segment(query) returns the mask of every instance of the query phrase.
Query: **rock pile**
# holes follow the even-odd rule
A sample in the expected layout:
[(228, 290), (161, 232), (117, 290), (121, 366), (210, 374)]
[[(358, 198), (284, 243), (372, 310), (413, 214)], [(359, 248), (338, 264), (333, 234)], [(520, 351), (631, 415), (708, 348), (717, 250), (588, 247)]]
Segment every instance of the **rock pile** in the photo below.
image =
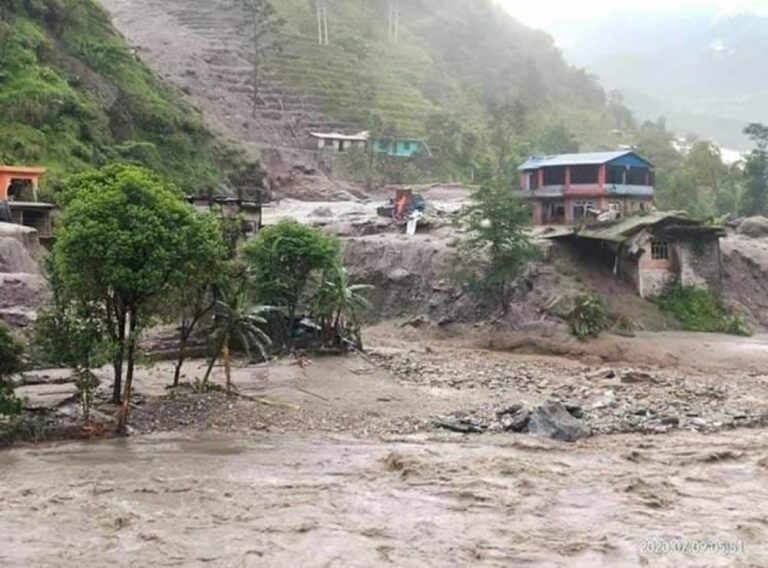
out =
[[(448, 357), (432, 354), (380, 355), (379, 359), (401, 382), (437, 388), (460, 389), (477, 395), (487, 393), (488, 404), (467, 406), (450, 415), (436, 418), (432, 425), (445, 428), (447, 424), (457, 431), (475, 432), (529, 431), (531, 419), (539, 408), (546, 408), (549, 403), (559, 403), (590, 435), (637, 432), (658, 434), (677, 429), (709, 431), (738, 427), (754, 427), (768, 424), (768, 375), (744, 372), (728, 377), (694, 373), (676, 369), (643, 369), (623, 367), (594, 367), (553, 362), (522, 361), (511, 357), (490, 358), (479, 353), (468, 353), (460, 357)], [(538, 432), (547, 421), (543, 414), (534, 423)], [(564, 417), (563, 413), (550, 408), (548, 415)]]

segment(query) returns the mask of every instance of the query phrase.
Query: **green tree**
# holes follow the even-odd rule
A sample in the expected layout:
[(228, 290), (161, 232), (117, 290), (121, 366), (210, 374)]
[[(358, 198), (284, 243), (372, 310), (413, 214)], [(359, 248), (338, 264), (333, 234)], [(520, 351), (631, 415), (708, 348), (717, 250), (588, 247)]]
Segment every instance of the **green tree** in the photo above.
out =
[(175, 301), (169, 305), (172, 317), (178, 314), (179, 336), (179, 352), (174, 368), (173, 387), (179, 385), (183, 365), (187, 357), (187, 349), (190, 339), (200, 323), (211, 313), (215, 305), (214, 289), (222, 274), (232, 269), (228, 264), (234, 251), (229, 249), (225, 241), (224, 231), (230, 226), (225, 220), (219, 220), (210, 213), (200, 217), (200, 228), (204, 230), (199, 247), (187, 265), (186, 277), (174, 290)]
[(725, 191), (731, 188), (729, 181), (730, 173), (729, 169), (723, 162), (719, 147), (710, 141), (695, 141), (681, 162), (668, 178), (667, 185), (660, 191), (659, 203), (663, 209), (680, 209), (688, 211), (692, 216), (703, 219), (716, 215), (717, 211), (718, 197)]
[(675, 139), (673, 133), (667, 130), (665, 120), (661, 118), (655, 122), (647, 121), (642, 124), (635, 136), (637, 152), (652, 163), (655, 167), (656, 177), (656, 186), (663, 191), (672, 172), (679, 167), (683, 157), (674, 144)]
[(281, 46), (277, 34), (285, 24), (285, 20), (279, 17), (270, 0), (236, 0), (243, 10), (246, 16), (243, 22), (251, 47), (249, 58), (252, 74), (251, 78), (252, 110), (255, 118), (258, 107), (264, 103), (261, 94), (261, 84), (265, 59), (271, 54), (279, 50)]
[(267, 349), (272, 345), (271, 338), (261, 329), (268, 323), (263, 314), (276, 310), (272, 306), (254, 305), (251, 292), (244, 278), (222, 281), (217, 288), (214, 309), (214, 330), (213, 337), (214, 351), (203, 379), (203, 384), (207, 385), (212, 369), (217, 359), (221, 359), (225, 368), (226, 386), (227, 392), (231, 392), (231, 354), (232, 342), (236, 341), (250, 358), (252, 349), (256, 348), (264, 359), (268, 358)]
[(93, 391), (98, 384), (92, 369), (105, 363), (108, 359), (105, 337), (99, 305), (92, 303), (83, 303), (71, 298), (67, 299), (63, 292), (61, 281), (49, 256), (47, 260), (46, 275), (52, 295), (52, 300), (48, 308), (41, 313), (35, 325), (36, 346), (42, 360), (49, 364), (67, 366), (74, 370), (80, 397), (84, 421), (89, 424)]
[(340, 250), (338, 241), (318, 230), (306, 226), (292, 220), (283, 220), (277, 224), (263, 229), (256, 237), (245, 245), (243, 249), (244, 258), (251, 269), (256, 283), (258, 297), (261, 302), (268, 305), (284, 307), (287, 317), (287, 327), (282, 330), (282, 339), (286, 340), (298, 308), (304, 302), (310, 277), (333, 267), (339, 260)]
[(768, 126), (757, 123), (752, 123), (743, 131), (755, 142), (756, 147), (747, 157), (745, 163), (745, 189), (743, 203), (743, 213), (747, 215), (763, 215), (768, 214)]
[(486, 185), (475, 192), (464, 216), (467, 234), (462, 244), (465, 249), (472, 253), (486, 253), (488, 258), (488, 263), (481, 278), (474, 277), (472, 282), (481, 292), (497, 297), (504, 315), (509, 310), (508, 285), (520, 272), (525, 263), (536, 255), (536, 249), (527, 230), (530, 219), (530, 209), (518, 199), (512, 196), (507, 188), (500, 185)]
[[(113, 165), (72, 177), (65, 186), (61, 201), (65, 207), (58, 226), (53, 253), (54, 268), (61, 281), (63, 297), (79, 304), (97, 306), (107, 338), (111, 342), (114, 374), (113, 402), (123, 404), (121, 427), (126, 423), (133, 379), (137, 344), (141, 333), (162, 311), (161, 307), (166, 298), (186, 277), (187, 269), (200, 249), (205, 247), (211, 235), (207, 225), (190, 205), (185, 203), (176, 189), (147, 170), (135, 166)], [(121, 394), (124, 365), (125, 385)]]
[(21, 403), (14, 395), (13, 383), (10, 380), (10, 376), (22, 370), (22, 362), (21, 357), (23, 349), (20, 343), (13, 338), (5, 325), (0, 324), (0, 416), (17, 414), (21, 409)]
[(347, 269), (339, 264), (324, 272), (322, 281), (313, 303), (313, 315), (318, 321), (326, 338), (335, 340), (354, 339), (358, 349), (362, 349), (362, 343), (360, 329), (360, 319), (363, 312), (372, 306), (363, 293), (374, 288), (369, 285), (352, 283)]
[(558, 122), (549, 126), (539, 141), (538, 146), (541, 152), (545, 154), (557, 154), (574, 153), (579, 151), (579, 142), (563, 122)]

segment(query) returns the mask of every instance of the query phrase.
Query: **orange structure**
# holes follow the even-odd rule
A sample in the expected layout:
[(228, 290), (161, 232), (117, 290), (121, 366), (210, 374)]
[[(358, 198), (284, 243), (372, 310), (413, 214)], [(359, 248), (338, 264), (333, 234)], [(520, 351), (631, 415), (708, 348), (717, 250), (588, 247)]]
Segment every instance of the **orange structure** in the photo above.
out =
[(45, 169), (33, 167), (5, 166), (0, 166), (0, 201), (24, 201), (22, 192), (26, 187), (30, 188), (32, 201), (37, 201), (37, 190), (40, 181), (45, 173)]
[(51, 238), (52, 234), (51, 213), (54, 205), (38, 201), (38, 189), (39, 183), (45, 172), (43, 168), (0, 165), (0, 221), (8, 221), (33, 228), (37, 230), (39, 238), (45, 240)]

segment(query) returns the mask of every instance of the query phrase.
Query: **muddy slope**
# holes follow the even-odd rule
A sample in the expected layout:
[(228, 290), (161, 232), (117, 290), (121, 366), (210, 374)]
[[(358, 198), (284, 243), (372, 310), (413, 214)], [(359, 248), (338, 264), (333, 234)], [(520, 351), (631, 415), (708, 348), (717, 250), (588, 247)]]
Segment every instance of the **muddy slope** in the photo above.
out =
[(720, 241), (723, 254), (724, 278), (724, 291), (727, 299), (742, 312), (749, 314), (751, 321), (763, 327), (768, 327), (768, 238), (753, 238), (742, 235), (732, 234)]

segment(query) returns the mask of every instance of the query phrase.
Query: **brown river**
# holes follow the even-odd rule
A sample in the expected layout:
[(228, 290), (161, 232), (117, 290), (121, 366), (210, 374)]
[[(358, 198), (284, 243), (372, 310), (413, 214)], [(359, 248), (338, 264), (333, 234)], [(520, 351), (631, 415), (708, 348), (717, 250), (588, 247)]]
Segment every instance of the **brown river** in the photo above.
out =
[(492, 435), (468, 438), (446, 434), (371, 440), (326, 434), (252, 434), (239, 440), (236, 434), (158, 435), (92, 443), (71, 443), (19, 448), (0, 453), (0, 566), (553, 566), (768, 566), (768, 430), (736, 430), (708, 435), (685, 432), (661, 436), (622, 435), (598, 437), (570, 445), (524, 435)]

